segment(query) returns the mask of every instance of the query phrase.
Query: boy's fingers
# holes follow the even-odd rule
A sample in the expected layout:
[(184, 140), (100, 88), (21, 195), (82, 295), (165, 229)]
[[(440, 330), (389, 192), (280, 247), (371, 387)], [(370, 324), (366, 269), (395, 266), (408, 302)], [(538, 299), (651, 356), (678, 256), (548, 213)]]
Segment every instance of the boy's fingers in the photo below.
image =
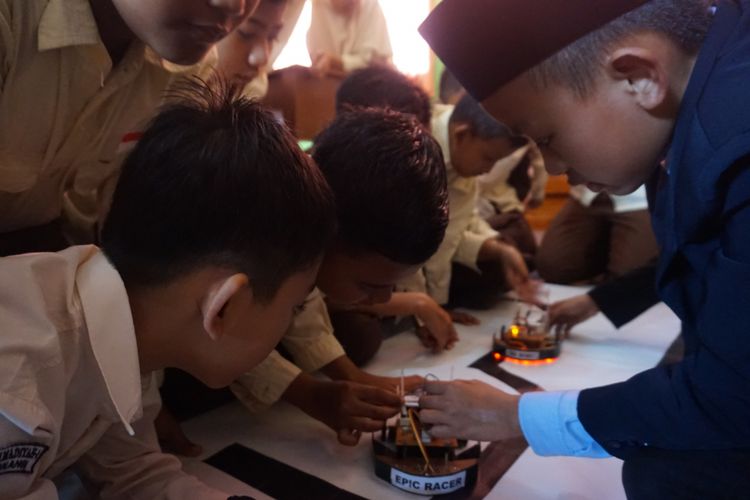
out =
[(406, 377), (404, 383), (406, 391), (410, 392), (422, 386), (424, 382), (424, 378), (420, 376), (414, 375), (412, 376)]
[(444, 398), (440, 396), (429, 395), (425, 395), (420, 398), (419, 404), (421, 409), (433, 409), (444, 410), (447, 406)]
[(431, 436), (438, 438), (452, 438), (456, 436), (456, 432), (452, 428), (451, 426), (447, 425), (435, 425), (429, 429), (428, 432)]
[(400, 405), (395, 407), (370, 404), (362, 401), (358, 401), (351, 406), (349, 414), (354, 417), (362, 417), (380, 420), (385, 420), (395, 415), (400, 409)]
[(419, 417), (421, 421), (426, 424), (444, 424), (448, 423), (448, 419), (445, 413), (439, 410), (429, 409), (421, 409), (419, 412)]
[(340, 429), (337, 433), (338, 441), (342, 444), (348, 446), (355, 446), (359, 442), (361, 434), (359, 431), (350, 429)]
[(382, 429), (386, 419), (380, 420), (364, 417), (353, 417), (347, 420), (347, 427), (348, 427), (357, 431), (368, 432), (373, 432)]
[(401, 404), (401, 398), (397, 393), (383, 389), (383, 388), (371, 386), (360, 386), (357, 390), (358, 399), (365, 402), (380, 406), (399, 408)]
[(440, 394), (444, 394), (449, 386), (449, 382), (437, 381), (426, 381), (423, 387), (425, 391), (429, 394), (439, 395)]

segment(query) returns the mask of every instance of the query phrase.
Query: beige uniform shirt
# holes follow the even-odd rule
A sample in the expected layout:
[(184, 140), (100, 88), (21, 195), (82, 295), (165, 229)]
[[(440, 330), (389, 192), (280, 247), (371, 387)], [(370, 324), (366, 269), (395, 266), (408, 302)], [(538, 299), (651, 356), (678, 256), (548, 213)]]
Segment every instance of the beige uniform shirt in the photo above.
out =
[(448, 180), (450, 217), (445, 237), (438, 250), (427, 262), (423, 268), (427, 293), (440, 304), (448, 303), (452, 261), (456, 262), (477, 270), (477, 259), (481, 246), (485, 241), (498, 235), (484, 220), (479, 217), (477, 209), (478, 189), (476, 178), (468, 178), (460, 177), (451, 165), (449, 141), (449, 121), (454, 106), (444, 105), (436, 105), (433, 110), (432, 133), (440, 145), (445, 159)]
[(344, 70), (348, 72), (366, 66), (375, 61), (390, 62), (393, 54), (385, 18), (377, 0), (362, 0), (352, 17), (346, 18), (335, 12), (329, 0), (312, 0), (312, 13), (311, 24), (307, 37), (308, 51), (313, 62), (319, 54), (331, 54), (341, 58)]
[(0, 360), (0, 498), (58, 499), (52, 480), (74, 463), (85, 480), (101, 490), (97, 499), (178, 499), (193, 498), (226, 499), (228, 495), (210, 489), (182, 471), (179, 459), (160, 452), (152, 422), (161, 404), (153, 375), (141, 375), (131, 314), (126, 293), (119, 275), (95, 246), (79, 246), (57, 253), (38, 253), (0, 259)]
[(513, 187), (508, 184), (508, 179), (511, 173), (522, 159), (528, 154), (530, 158), (530, 167), (533, 173), (531, 184), (530, 196), (533, 201), (540, 203), (544, 200), (545, 190), (548, 177), (545, 168), (543, 158), (536, 144), (530, 141), (527, 145), (520, 148), (508, 156), (498, 161), (488, 173), (477, 178), (479, 189), (479, 196), (478, 205), (480, 216), (485, 219), (497, 213), (506, 213), (514, 210), (524, 212), (526, 207), (523, 200), (519, 200)]
[(323, 297), (319, 290), (315, 289), (307, 298), (304, 311), (297, 315), (282, 340), (282, 344), (293, 357), (294, 364), (275, 351), (251, 371), (239, 378), (231, 387), (236, 396), (253, 411), (260, 411), (278, 401), (289, 386), (299, 375), (302, 371), (309, 372), (317, 371), (336, 359), (345, 355), (343, 348), (333, 334), (333, 329)]
[(114, 68), (100, 37), (88, 0), (0, 0), (0, 232), (44, 224), (59, 217), (64, 209), (71, 225), (66, 228), (72, 239), (91, 241), (92, 227), (103, 204), (98, 198), (102, 185), (118, 171), (124, 152), (134, 142), (162, 99), (163, 92), (176, 77), (196, 70), (166, 63), (140, 42), (133, 43), (120, 63)]

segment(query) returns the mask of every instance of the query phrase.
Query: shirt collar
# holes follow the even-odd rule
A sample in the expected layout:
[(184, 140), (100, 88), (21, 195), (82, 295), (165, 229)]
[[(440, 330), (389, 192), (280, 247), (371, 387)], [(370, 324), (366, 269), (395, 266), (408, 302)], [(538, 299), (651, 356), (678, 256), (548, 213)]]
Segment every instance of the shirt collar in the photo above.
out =
[(56, 49), (77, 45), (91, 45), (100, 43), (98, 28), (88, 0), (50, 0), (42, 13), (38, 29), (38, 47), (40, 51)]
[(433, 135), (440, 146), (446, 163), (450, 163), (450, 146), (449, 125), (449, 121), (455, 106), (443, 104), (436, 104), (433, 108), (433, 117), (431, 125)]
[[(79, 45), (96, 45), (101, 43), (98, 27), (88, 0), (50, 0), (42, 14), (38, 30), (38, 50), (44, 51)], [(135, 61), (143, 60), (170, 73), (177, 74), (199, 74), (216, 66), (218, 56), (214, 46), (203, 60), (193, 65), (185, 66), (169, 62), (138, 40), (134, 44), (128, 51), (128, 55)]]
[(76, 285), (81, 301), (89, 337), (93, 352), (102, 374), (111, 400), (117, 413), (129, 434), (134, 433), (130, 423), (139, 416), (142, 410), (140, 369), (133, 321), (128, 299), (124, 285), (119, 275), (102, 252), (92, 246), (90, 256), (79, 266), (76, 276)]

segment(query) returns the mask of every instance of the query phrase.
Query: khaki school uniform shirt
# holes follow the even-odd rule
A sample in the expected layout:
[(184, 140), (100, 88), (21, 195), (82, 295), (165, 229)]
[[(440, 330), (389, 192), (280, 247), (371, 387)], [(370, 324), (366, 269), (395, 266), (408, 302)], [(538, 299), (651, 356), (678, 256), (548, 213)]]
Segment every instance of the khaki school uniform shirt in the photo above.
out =
[(498, 233), (479, 217), (477, 209), (478, 189), (476, 178), (461, 178), (451, 165), (449, 141), (449, 119), (455, 107), (447, 105), (436, 105), (433, 110), (432, 133), (440, 145), (445, 159), (448, 180), (450, 217), (445, 237), (438, 250), (423, 267), (427, 293), (440, 304), (448, 303), (452, 261), (477, 270), (477, 259), (481, 246), (486, 240), (497, 237)]
[(325, 302), (320, 291), (316, 288), (307, 298), (304, 310), (296, 316), (281, 342), (294, 360), (293, 363), (274, 351), (251, 371), (240, 377), (231, 387), (236, 396), (253, 411), (263, 410), (280, 399), (289, 386), (302, 372), (316, 372), (336, 359), (345, 355), (343, 348), (333, 334), (333, 329)]
[(179, 67), (165, 62), (140, 42), (133, 43), (120, 63), (115, 68), (101, 40), (88, 0), (0, 0), (0, 233), (47, 223), (61, 216), (64, 208), (71, 224), (67, 229), (74, 240), (91, 240), (98, 213), (106, 203), (99, 199), (101, 186), (117, 173), (125, 151), (133, 144), (162, 99), (164, 91), (176, 77), (197, 71), (197, 67)]
[(530, 198), (537, 203), (541, 203), (544, 199), (546, 185), (548, 178), (545, 168), (543, 158), (536, 144), (530, 141), (527, 145), (520, 148), (508, 156), (499, 160), (488, 173), (477, 178), (479, 189), (479, 198), (478, 203), (479, 213), (482, 218), (487, 218), (498, 213), (503, 213), (514, 211), (524, 212), (526, 207), (524, 201), (518, 199), (515, 189), (507, 183), (511, 173), (525, 156), (529, 155), (530, 162), (529, 166), (532, 170), (533, 176), (531, 181)]
[(365, 67), (374, 62), (390, 62), (393, 54), (385, 18), (377, 0), (362, 0), (358, 8), (350, 18), (346, 18), (335, 12), (329, 0), (312, 0), (312, 10), (311, 25), (307, 35), (307, 44), (310, 57), (314, 61), (319, 54), (329, 54), (337, 56), (342, 60), (344, 70), (348, 72)]
[(151, 375), (141, 375), (132, 318), (126, 292), (118, 274), (95, 246), (79, 246), (57, 253), (28, 254), (0, 259), (0, 402), (0, 498), (58, 499), (57, 491), (52, 480), (70, 466), (76, 465), (84, 480), (101, 489), (97, 499), (178, 499), (193, 498), (226, 499), (227, 495), (204, 486), (196, 479), (182, 472), (179, 459), (160, 452), (152, 423), (160, 404), (157, 386)]

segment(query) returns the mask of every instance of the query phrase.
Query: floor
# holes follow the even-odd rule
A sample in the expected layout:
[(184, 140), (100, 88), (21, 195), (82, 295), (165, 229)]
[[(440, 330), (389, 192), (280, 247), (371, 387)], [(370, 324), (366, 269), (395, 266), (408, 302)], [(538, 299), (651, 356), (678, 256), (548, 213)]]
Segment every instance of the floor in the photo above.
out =
[[(189, 420), (184, 425), (191, 437), (204, 446), (205, 454), (197, 460), (185, 460), (186, 468), (206, 481), (233, 494), (248, 494), (258, 498), (417, 498), (374, 476), (372, 446), (366, 437), (354, 448), (339, 445), (330, 429), (290, 406), (281, 403), (265, 413), (254, 415), (235, 402)], [(510, 319), (519, 304), (513, 301), (502, 301), (494, 309), (477, 313), (483, 323), (473, 327), (459, 327), (461, 340), (453, 351), (436, 356), (426, 352), (412, 333), (406, 332), (387, 340), (367, 369), (382, 375), (398, 376), (401, 372), (433, 375), (444, 380), (455, 378), (477, 379), (511, 393), (524, 390), (524, 383), (550, 390), (577, 389), (621, 381), (660, 362), (679, 333), (679, 322), (664, 305), (658, 305), (621, 330), (616, 330), (600, 315), (578, 326), (563, 346), (563, 351), (557, 363), (541, 366), (525, 366), (506, 364), (490, 366), (475, 363), (489, 352), (493, 332)], [(453, 496), (449, 498), (481, 498), (541, 500), (623, 500), (625, 495), (620, 484), (621, 461), (615, 459), (542, 458), (538, 456), (522, 442), (483, 444), (487, 466), (479, 471), (481, 481), (473, 495)], [(550, 286), (552, 301), (582, 293), (584, 288)]]

